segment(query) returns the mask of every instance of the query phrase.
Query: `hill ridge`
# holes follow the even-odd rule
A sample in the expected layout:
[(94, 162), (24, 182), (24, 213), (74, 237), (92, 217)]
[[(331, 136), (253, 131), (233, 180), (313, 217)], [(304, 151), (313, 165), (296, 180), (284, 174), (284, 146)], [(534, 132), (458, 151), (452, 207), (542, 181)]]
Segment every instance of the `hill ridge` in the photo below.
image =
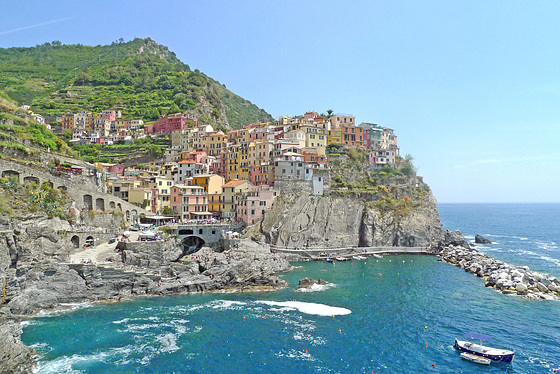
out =
[(27, 48), (20, 47), (0, 48), (0, 89), (20, 104), (29, 104), (33, 111), (46, 115), (59, 115), (63, 113), (82, 110), (97, 111), (108, 109), (121, 110), (125, 119), (135, 118), (152, 121), (168, 113), (189, 112), (197, 116), (200, 121), (224, 129), (239, 128), (250, 123), (272, 121), (272, 116), (249, 101), (230, 91), (226, 87), (197, 69), (193, 71), (188, 64), (181, 62), (169, 48), (156, 42), (150, 38), (137, 38), (127, 42), (121, 40), (110, 45), (85, 46), (80, 44), (66, 45), (57, 41)]

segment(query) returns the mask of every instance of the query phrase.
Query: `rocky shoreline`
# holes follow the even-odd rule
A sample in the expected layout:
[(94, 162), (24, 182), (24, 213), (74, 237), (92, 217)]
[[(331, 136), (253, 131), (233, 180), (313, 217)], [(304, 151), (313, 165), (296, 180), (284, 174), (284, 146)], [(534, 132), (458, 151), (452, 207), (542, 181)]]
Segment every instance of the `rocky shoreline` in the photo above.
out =
[[(485, 286), (493, 288), (504, 294), (515, 295), (533, 299), (558, 299), (560, 295), (560, 281), (555, 277), (530, 270), (528, 266), (515, 266), (493, 258), (470, 246), (459, 231), (447, 234), (448, 242), (442, 242), (432, 245), (431, 251), (439, 256), (442, 261), (459, 267), (485, 280)], [(490, 241), (483, 241), (479, 239), (479, 242), (487, 243)]]
[(0, 282), (3, 286), (0, 304), (0, 373), (31, 373), (35, 367), (34, 350), (21, 342), (21, 322), (42, 310), (64, 310), (64, 304), (126, 300), (135, 296), (153, 296), (205, 292), (236, 292), (273, 290), (286, 287), (287, 283), (275, 275), (291, 268), (290, 263), (279, 255), (272, 253), (268, 245), (244, 239), (228, 250), (221, 252), (208, 248), (202, 248), (196, 254), (184, 256), (183, 250), (173, 237), (165, 241), (123, 243), (118, 253), (112, 252), (96, 264), (70, 263), (69, 255), (72, 251), (59, 234), (61, 222), (40, 217), (24, 221), (17, 229), (3, 231), (0, 240)]
[[(239, 292), (261, 290), (275, 290), (289, 285), (275, 274), (291, 270), (290, 262), (298, 259), (274, 253), (267, 244), (244, 238), (228, 250), (221, 252), (205, 247), (187, 257), (174, 238), (161, 242), (135, 242), (119, 244), (118, 252), (108, 253), (99, 264), (69, 264), (67, 253), (54, 234), (57, 225), (50, 226), (43, 222), (41, 230), (21, 228), (17, 233), (5, 234), (6, 240), (0, 242), (0, 264), (12, 264), (1, 269), (0, 279), (4, 284), (5, 295), (0, 306), (0, 373), (30, 373), (34, 367), (33, 350), (21, 342), (21, 322), (41, 310), (59, 310), (67, 303), (115, 301), (125, 300), (135, 296), (153, 296), (204, 292)], [(552, 299), (560, 297), (560, 282), (554, 277), (531, 271), (528, 267), (510, 265), (479, 252), (468, 243), (459, 231), (451, 232), (442, 230), (442, 234), (433, 241), (429, 248), (432, 254), (440, 257), (442, 261), (455, 265), (484, 279), (486, 287), (492, 287), (502, 293), (541, 299)], [(304, 280), (300, 287), (309, 287), (320, 281)], [(37, 240), (41, 241), (42, 246), (28, 244)], [(57, 249), (55, 258), (51, 255), (53, 247)]]

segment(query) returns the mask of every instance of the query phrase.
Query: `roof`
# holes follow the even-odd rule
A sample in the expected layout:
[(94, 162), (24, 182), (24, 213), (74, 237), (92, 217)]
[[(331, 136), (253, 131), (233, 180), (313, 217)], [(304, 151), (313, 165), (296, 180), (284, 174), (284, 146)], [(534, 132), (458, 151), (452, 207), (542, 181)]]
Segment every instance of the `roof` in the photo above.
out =
[(249, 182), (246, 180), (233, 180), (223, 185), (223, 187), (235, 187), (240, 185), (246, 182)]
[(184, 161), (180, 161), (179, 164), (196, 164), (197, 162), (193, 160), (182, 160)]

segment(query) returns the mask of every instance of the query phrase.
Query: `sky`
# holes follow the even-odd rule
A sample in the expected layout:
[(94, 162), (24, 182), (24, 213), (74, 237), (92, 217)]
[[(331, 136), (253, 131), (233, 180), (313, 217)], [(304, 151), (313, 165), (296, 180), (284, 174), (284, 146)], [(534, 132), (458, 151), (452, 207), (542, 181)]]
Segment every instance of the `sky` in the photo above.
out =
[(185, 1), (43, 1), (29, 0), (22, 2), (0, 0), (0, 48), (27, 47), (57, 40), (64, 44), (105, 45), (122, 38), (126, 41), (148, 37), (166, 46), (193, 69), (198, 69), (274, 116), (303, 114), (308, 111), (344, 113), (356, 116), (357, 123), (372, 122), (395, 130), (401, 155), (411, 154), (419, 173), (430, 186), (438, 202), (560, 202), (560, 21), (560, 1), (475, 0), (463, 1), (354, 0), (350, 2), (323, 0), (246, 1), (242, 0)]

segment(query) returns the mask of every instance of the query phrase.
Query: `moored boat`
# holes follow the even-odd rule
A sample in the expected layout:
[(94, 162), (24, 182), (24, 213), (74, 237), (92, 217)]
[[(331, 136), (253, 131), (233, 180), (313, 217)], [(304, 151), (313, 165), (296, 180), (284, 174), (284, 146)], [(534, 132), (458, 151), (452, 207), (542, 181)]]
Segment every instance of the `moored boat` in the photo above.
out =
[(379, 254), (373, 254), (373, 257), (376, 258), (383, 258), (383, 255)]
[(365, 260), (366, 258), (367, 257), (356, 255), (358, 256), (353, 256), (352, 258), (356, 260)]
[(511, 362), (514, 358), (514, 353), (513, 351), (495, 348), (482, 345), (482, 341), (485, 341), (489, 339), (489, 337), (485, 335), (476, 333), (467, 333), (464, 337), (480, 340), (480, 344), (477, 344), (471, 341), (464, 341), (456, 339), (455, 340), (454, 348), (463, 352), (466, 352), (477, 356), (484, 357), (491, 360), (507, 362)]
[(487, 358), (480, 356), (475, 355), (467, 352), (462, 352), (461, 354), (461, 358), (465, 360), (480, 364), (489, 365), (491, 362), (491, 360)]

